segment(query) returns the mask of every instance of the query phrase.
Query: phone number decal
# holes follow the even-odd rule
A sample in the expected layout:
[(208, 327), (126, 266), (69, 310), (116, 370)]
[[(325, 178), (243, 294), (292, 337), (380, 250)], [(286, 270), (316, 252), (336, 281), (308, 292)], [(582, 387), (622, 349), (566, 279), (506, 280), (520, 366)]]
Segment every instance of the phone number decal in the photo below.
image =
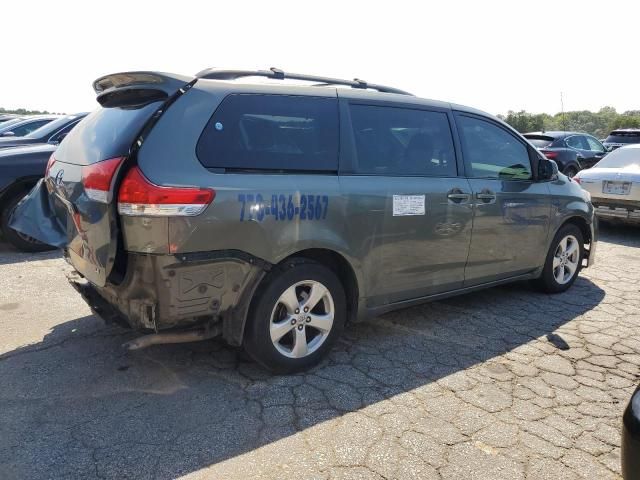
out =
[(240, 214), (240, 221), (250, 221), (254, 220), (261, 221), (268, 217), (272, 217), (278, 221), (292, 220), (295, 218), (302, 220), (318, 220), (325, 219), (327, 214), (329, 199), (327, 195), (301, 195), (297, 204), (297, 198), (290, 194), (288, 195), (281, 194), (271, 195), (270, 201), (270, 205), (266, 203), (261, 194), (238, 194), (238, 201), (241, 205)]

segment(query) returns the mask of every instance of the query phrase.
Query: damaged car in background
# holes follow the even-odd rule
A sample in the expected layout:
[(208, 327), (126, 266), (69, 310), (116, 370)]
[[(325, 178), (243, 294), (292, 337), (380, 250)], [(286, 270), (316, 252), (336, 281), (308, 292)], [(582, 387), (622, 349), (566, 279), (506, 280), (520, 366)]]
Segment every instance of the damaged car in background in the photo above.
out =
[[(99, 316), (148, 334), (126, 344), (130, 348), (222, 336), (230, 345), (242, 345), (255, 360), (278, 373), (304, 370), (322, 360), (347, 323), (424, 302), (518, 280), (533, 280), (544, 292), (557, 293), (571, 288), (580, 270), (594, 261), (598, 229), (589, 196), (513, 129), (494, 117), (471, 108), (418, 98), (399, 89), (364, 82), (286, 73), (276, 68), (264, 71), (206, 70), (193, 77), (152, 72), (131, 72), (108, 75), (93, 82), (100, 107), (70, 132), (50, 159), (45, 177), (15, 210), (10, 227), (62, 249), (74, 271), (69, 280)], [(241, 80), (260, 76), (272, 82), (251, 84)]]
[(4, 149), (0, 149), (0, 231), (3, 239), (19, 250), (27, 252), (38, 252), (52, 249), (53, 247), (9, 227), (9, 219), (16, 206), (45, 174), (46, 164), (57, 146), (49, 144), (42, 144)]

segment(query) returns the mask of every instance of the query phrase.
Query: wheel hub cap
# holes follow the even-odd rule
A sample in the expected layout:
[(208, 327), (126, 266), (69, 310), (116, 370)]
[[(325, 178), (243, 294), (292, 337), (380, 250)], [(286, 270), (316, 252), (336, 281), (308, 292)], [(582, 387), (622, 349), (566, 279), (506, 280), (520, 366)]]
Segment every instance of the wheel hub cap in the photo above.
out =
[(271, 314), (270, 333), (272, 342), (277, 351), (288, 358), (301, 358), (311, 354), (321, 346), (329, 335), (333, 324), (334, 310), (333, 299), (329, 291), (322, 283), (312, 280), (306, 280), (295, 284), (284, 291), (279, 298)]
[(578, 270), (580, 258), (580, 247), (577, 239), (572, 235), (568, 235), (561, 240), (558, 245), (553, 260), (553, 274), (556, 281), (560, 284), (565, 284), (572, 280)]

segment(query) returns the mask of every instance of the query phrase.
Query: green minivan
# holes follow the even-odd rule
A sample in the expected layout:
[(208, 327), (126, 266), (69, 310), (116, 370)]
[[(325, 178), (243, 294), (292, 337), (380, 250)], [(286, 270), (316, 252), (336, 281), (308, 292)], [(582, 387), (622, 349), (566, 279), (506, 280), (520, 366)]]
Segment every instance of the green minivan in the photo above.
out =
[(363, 82), (285, 73), (279, 69), (248, 71), (209, 69), (191, 77), (153, 72), (128, 72), (105, 76), (93, 83), (100, 106), (68, 135), (49, 161), (45, 178), (16, 210), (11, 223), (16, 230), (61, 248), (75, 271), (70, 281), (100, 317), (147, 333), (126, 345), (133, 350), (157, 343), (173, 343), (222, 336), (229, 344), (243, 346), (256, 361), (277, 372), (299, 371), (316, 364), (328, 351), (347, 323), (401, 308), (514, 281), (529, 280), (548, 293), (564, 292), (594, 259), (598, 228), (589, 195), (508, 125), (491, 115), (462, 106), (419, 98), (397, 89)]

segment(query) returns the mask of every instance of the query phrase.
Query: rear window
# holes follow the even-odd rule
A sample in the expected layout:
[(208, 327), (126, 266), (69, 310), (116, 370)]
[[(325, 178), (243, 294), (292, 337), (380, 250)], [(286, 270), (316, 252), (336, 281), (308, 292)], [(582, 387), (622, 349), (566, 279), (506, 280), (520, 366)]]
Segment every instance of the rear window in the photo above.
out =
[(601, 161), (597, 163), (597, 167), (602, 168), (631, 168), (640, 169), (640, 148), (628, 147), (617, 149), (605, 156)]
[(275, 95), (245, 94), (233, 94), (226, 97), (217, 109), (205, 128), (197, 145), (197, 156), (204, 167), (243, 170), (269, 170), (278, 171), (287, 170), (333, 172), (338, 171), (338, 141), (339, 135), (338, 104), (335, 98)]
[(625, 132), (619, 131), (614, 131), (606, 138), (605, 143), (620, 143), (627, 144), (640, 143), (640, 131)]
[(550, 137), (540, 136), (534, 136), (524, 135), (527, 140), (533, 145), (537, 148), (546, 148), (550, 146), (554, 142), (554, 138)]
[(55, 158), (60, 161), (81, 165), (87, 165), (115, 157), (127, 155), (134, 141), (147, 121), (163, 102), (155, 102), (140, 108), (126, 108), (114, 107), (97, 109), (75, 125), (62, 142), (55, 154)]

